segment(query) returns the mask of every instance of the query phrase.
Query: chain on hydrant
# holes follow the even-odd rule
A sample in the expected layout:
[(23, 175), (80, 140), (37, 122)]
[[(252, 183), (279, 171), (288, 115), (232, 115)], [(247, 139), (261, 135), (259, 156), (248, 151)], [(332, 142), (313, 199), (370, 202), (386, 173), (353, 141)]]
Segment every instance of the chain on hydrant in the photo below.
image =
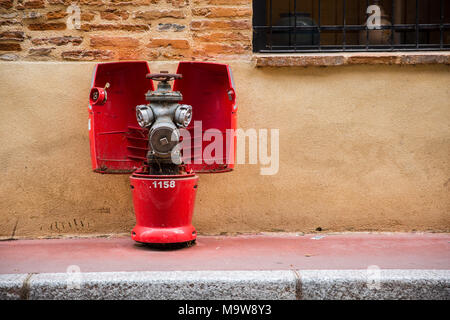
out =
[(180, 142), (180, 132), (179, 128), (185, 128), (190, 124), (192, 117), (192, 106), (177, 103), (183, 99), (182, 94), (178, 91), (172, 91), (168, 81), (182, 78), (182, 74), (170, 74), (161, 70), (161, 73), (152, 74), (148, 74), (146, 78), (154, 80), (159, 82), (156, 90), (146, 92), (146, 99), (150, 104), (136, 106), (136, 115), (138, 123), (142, 128), (147, 128), (149, 141), (146, 166), (149, 174), (179, 174), (181, 169), (181, 154), (177, 146)]

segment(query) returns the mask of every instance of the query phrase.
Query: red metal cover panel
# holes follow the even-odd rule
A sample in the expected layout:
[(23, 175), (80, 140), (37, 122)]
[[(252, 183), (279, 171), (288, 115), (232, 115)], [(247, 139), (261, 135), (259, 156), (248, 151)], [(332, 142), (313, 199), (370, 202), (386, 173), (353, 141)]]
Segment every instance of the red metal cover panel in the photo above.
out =
[[(184, 160), (192, 163), (188, 167), (192, 168), (195, 172), (202, 173), (222, 172), (231, 171), (234, 167), (236, 140), (235, 133), (228, 130), (231, 129), (236, 130), (237, 108), (235, 101), (235, 93), (231, 69), (225, 64), (202, 62), (180, 62), (176, 73), (182, 74), (183, 78), (175, 81), (173, 90), (182, 92), (183, 98), (182, 103), (193, 106), (193, 118), (188, 128), (191, 138), (190, 144), (192, 148), (189, 156), (184, 155)], [(215, 129), (222, 134), (221, 146), (222, 152), (204, 152), (206, 148), (213, 149), (210, 144), (216, 141), (214, 135), (204, 136), (205, 131)], [(202, 136), (208, 140), (202, 142)]]
[(105, 88), (108, 82), (110, 87), (106, 89), (106, 103), (95, 103), (90, 95), (89, 114), (89, 130), (92, 166), (95, 172), (106, 173), (129, 173), (140, 167), (145, 159), (148, 148), (147, 131), (138, 126), (135, 114), (135, 107), (140, 104), (146, 104), (145, 93), (149, 90), (153, 90), (153, 82), (145, 77), (150, 72), (147, 62), (143, 61), (128, 62), (100, 63), (95, 68), (91, 88)]

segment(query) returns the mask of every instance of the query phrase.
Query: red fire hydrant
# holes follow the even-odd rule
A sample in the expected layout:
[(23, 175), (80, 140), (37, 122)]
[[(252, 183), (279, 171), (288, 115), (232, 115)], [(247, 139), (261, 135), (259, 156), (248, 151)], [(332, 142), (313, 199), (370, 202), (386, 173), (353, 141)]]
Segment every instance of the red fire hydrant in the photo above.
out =
[[(235, 92), (230, 68), (223, 64), (192, 62), (180, 62), (176, 74), (161, 73), (151, 74), (146, 62), (132, 62), (103, 63), (96, 66), (91, 87), (89, 109), (89, 124), (92, 166), (95, 172), (104, 173), (132, 173), (130, 179), (137, 225), (132, 229), (132, 240), (144, 243), (174, 243), (193, 242), (196, 238), (196, 231), (191, 222), (193, 214), (198, 178), (197, 173), (225, 172), (234, 169), (236, 115)], [(214, 153), (203, 154), (208, 145), (202, 135), (209, 130), (223, 134), (221, 148)], [(158, 89), (154, 90), (153, 81), (158, 81)], [(174, 80), (173, 91), (169, 83)], [(186, 135), (182, 135), (180, 130), (185, 130)]]

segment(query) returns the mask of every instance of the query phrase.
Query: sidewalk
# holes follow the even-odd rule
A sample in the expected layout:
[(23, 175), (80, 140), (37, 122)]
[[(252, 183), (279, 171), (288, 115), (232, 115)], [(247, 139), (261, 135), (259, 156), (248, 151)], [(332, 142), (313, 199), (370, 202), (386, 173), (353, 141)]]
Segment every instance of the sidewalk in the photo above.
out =
[(152, 249), (134, 242), (128, 237), (72, 239), (0, 241), (0, 299), (190, 299), (450, 299), (450, 235), (425, 233), (349, 233), (345, 234), (273, 234), (230, 236), (199, 236), (195, 246), (171, 251)]

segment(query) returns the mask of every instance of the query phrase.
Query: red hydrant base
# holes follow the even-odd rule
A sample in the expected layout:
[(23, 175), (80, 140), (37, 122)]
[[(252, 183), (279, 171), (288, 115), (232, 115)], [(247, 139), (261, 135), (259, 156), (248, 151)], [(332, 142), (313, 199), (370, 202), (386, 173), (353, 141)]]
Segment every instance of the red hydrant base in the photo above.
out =
[(172, 228), (153, 228), (145, 227), (137, 225), (133, 228), (132, 233), (132, 239), (138, 242), (145, 243), (178, 243), (191, 241), (196, 239), (196, 231), (192, 224), (187, 226)]
[(131, 235), (132, 239), (138, 242), (159, 244), (164, 243), (175, 243), (188, 242), (196, 239), (197, 232), (191, 223), (194, 208), (198, 177), (194, 174), (166, 176), (152, 176), (135, 173), (130, 177), (133, 197), (133, 201), (136, 218), (136, 225), (133, 229)]

